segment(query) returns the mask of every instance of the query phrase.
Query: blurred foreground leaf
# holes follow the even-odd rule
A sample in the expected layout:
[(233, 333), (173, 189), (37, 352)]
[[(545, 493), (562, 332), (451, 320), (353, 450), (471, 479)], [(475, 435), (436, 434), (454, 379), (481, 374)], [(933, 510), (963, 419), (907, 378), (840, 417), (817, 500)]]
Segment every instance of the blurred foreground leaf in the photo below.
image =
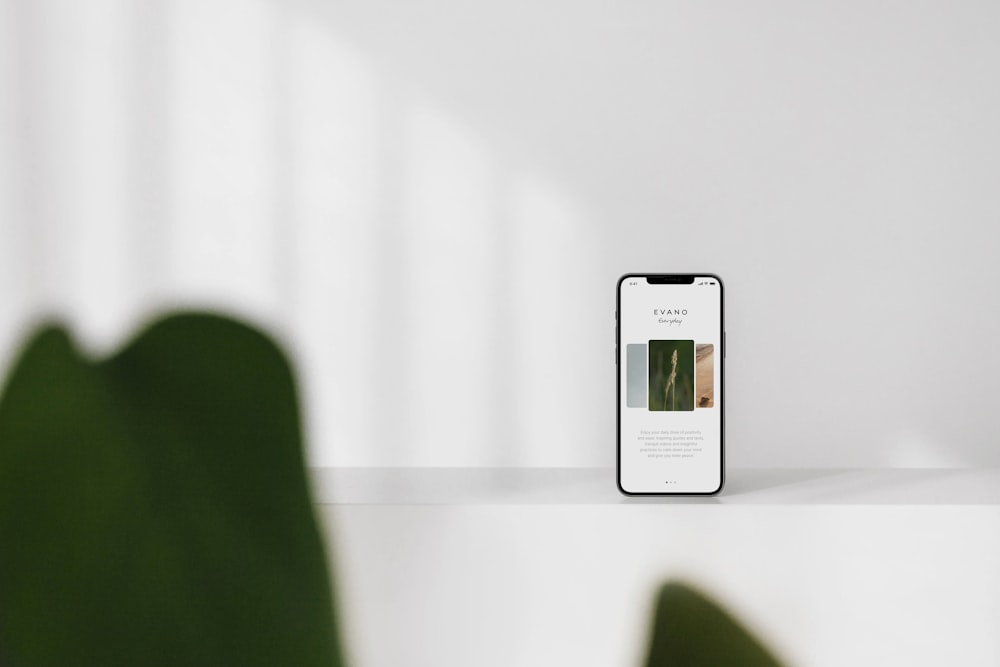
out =
[(272, 341), (254, 330), (222, 317), (190, 314), (162, 319), (112, 358), (96, 362), (81, 356), (64, 330), (52, 326), (35, 335), (15, 365), (0, 401), (0, 664), (21, 667), (72, 665), (338, 666), (342, 664), (324, 552), (307, 489), (295, 388), (288, 362)]
[(777, 660), (726, 612), (716, 604), (686, 585), (674, 582), (663, 586), (659, 592), (653, 624), (647, 667), (779, 667)]

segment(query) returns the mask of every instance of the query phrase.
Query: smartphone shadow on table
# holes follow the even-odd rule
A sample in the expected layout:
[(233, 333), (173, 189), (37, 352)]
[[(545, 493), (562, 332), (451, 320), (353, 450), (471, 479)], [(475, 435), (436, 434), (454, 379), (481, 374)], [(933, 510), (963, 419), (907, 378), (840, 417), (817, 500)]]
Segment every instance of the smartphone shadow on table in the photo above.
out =
[(718, 497), (721, 501), (747, 495), (810, 483), (816, 480), (844, 475), (850, 471), (846, 469), (815, 469), (747, 468), (728, 472), (724, 488)]

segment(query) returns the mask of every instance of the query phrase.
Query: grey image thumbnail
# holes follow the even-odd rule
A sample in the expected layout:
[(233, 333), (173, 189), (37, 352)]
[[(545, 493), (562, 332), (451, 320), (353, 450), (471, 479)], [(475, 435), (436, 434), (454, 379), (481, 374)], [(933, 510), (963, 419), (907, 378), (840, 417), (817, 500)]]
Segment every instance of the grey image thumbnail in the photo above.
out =
[(627, 407), (647, 408), (647, 344), (627, 344), (626, 349), (626, 382), (627, 390), (626, 403)]

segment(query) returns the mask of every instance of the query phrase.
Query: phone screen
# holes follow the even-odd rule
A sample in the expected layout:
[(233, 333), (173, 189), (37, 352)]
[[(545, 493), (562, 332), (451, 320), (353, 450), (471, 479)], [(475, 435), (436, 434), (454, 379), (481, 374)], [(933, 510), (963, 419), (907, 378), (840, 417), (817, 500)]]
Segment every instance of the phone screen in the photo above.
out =
[(723, 285), (715, 275), (648, 275), (624, 275), (618, 285), (618, 485), (625, 494), (711, 494), (720, 490), (723, 482)]

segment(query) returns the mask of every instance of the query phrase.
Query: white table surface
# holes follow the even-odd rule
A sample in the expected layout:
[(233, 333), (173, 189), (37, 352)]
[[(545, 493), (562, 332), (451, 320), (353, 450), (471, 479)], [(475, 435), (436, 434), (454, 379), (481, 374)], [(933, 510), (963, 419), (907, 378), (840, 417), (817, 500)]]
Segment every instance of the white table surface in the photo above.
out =
[(764, 504), (787, 505), (1000, 505), (1000, 468), (899, 469), (736, 469), (728, 471), (724, 491), (716, 497), (638, 498), (623, 497), (615, 488), (614, 468), (312, 468), (311, 473), (315, 501), (320, 504), (456, 504), (571, 504)]

